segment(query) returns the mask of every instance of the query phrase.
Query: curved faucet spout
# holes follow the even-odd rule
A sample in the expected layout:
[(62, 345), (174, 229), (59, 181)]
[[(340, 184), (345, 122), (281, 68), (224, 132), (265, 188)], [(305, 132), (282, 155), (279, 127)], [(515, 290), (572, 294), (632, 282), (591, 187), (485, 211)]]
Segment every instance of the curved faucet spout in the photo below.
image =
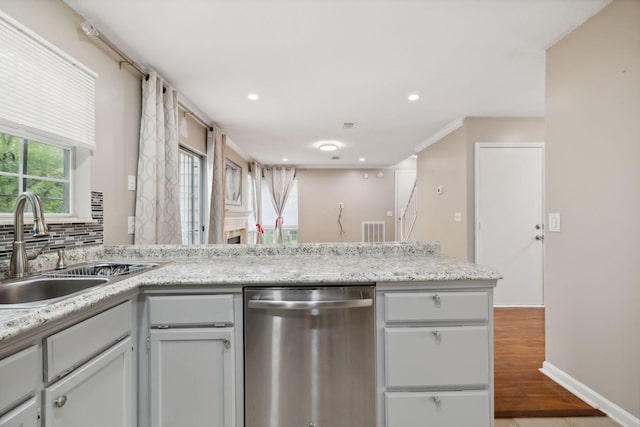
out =
[(34, 218), (34, 226), (33, 224), (34, 237), (44, 237), (49, 235), (47, 226), (44, 217), (44, 212), (41, 201), (38, 195), (29, 191), (21, 193), (17, 198), (14, 210), (14, 233), (13, 248), (11, 256), (9, 272), (11, 277), (22, 277), (28, 273), (28, 260), (37, 257), (38, 253), (32, 254), (26, 254), (24, 238), (24, 209), (27, 201), (29, 201), (32, 207)]

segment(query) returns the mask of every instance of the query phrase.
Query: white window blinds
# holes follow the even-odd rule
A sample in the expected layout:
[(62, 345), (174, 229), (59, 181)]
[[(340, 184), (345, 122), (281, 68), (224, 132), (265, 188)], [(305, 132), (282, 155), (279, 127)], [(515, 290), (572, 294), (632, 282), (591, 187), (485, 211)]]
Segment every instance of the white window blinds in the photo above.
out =
[(73, 146), (95, 149), (95, 83), (97, 74), (0, 11), (0, 124), (20, 129), (38, 136), (45, 136)]

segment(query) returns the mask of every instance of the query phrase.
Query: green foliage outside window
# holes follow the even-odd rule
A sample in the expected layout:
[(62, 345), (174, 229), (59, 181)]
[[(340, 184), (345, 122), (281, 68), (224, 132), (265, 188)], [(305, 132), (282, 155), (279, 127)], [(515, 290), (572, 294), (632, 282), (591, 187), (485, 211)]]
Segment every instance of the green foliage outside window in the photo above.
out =
[(32, 191), (39, 195), (46, 213), (69, 213), (69, 150), (3, 133), (0, 133), (0, 213), (12, 213), (17, 195), (23, 191)]

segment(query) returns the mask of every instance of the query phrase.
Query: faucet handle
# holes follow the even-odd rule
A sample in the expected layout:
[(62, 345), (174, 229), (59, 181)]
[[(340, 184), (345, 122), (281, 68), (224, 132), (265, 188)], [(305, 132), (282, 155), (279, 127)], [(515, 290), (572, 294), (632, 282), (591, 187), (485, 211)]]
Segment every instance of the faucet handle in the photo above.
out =
[(64, 249), (59, 249), (57, 253), (58, 253), (58, 258), (55, 269), (57, 270), (66, 269), (67, 267), (65, 256), (65, 252)]
[(32, 260), (36, 259), (39, 255), (43, 254), (46, 248), (50, 245), (51, 241), (47, 240), (41, 248), (37, 250), (32, 251), (34, 252), (27, 253), (27, 258), (28, 260)]

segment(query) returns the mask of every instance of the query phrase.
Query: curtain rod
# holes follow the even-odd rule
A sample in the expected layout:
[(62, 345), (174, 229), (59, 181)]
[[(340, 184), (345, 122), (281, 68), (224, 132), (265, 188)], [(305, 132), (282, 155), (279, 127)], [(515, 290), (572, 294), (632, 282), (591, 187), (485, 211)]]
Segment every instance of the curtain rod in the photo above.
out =
[[(149, 79), (149, 74), (141, 67), (107, 38), (98, 31), (91, 21), (86, 20), (81, 24), (81, 28), (87, 36), (92, 36), (97, 38), (122, 59), (119, 63), (120, 70), (123, 64), (129, 65), (131, 67), (147, 80)], [(181, 102), (178, 100), (178, 105), (197, 122), (202, 126), (212, 131), (212, 126), (207, 123)]]

